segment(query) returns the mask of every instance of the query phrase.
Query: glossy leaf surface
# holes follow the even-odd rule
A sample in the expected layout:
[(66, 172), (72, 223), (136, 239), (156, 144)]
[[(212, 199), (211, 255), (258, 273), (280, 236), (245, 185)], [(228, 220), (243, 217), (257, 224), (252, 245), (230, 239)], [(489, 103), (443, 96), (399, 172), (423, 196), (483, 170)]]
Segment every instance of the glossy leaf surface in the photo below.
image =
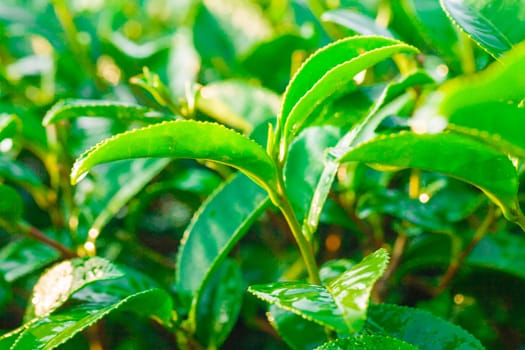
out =
[(519, 0), (490, 0), (486, 1), (466, 0), (441, 0), (442, 7), (450, 17), (454, 23), (458, 26), (477, 43), (490, 54), (497, 58), (510, 49), (516, 44), (525, 39), (525, 4)]
[(512, 220), (519, 210), (516, 206), (516, 199), (518, 182), (516, 171), (510, 160), (504, 155), (483, 144), (465, 137), (449, 133), (431, 134), (417, 134), (404, 132), (391, 136), (379, 137), (361, 145), (348, 152), (339, 153), (341, 161), (359, 161), (403, 168), (415, 168), (442, 173), (470, 183), (481, 189), (502, 208), (508, 218)]
[(315, 350), (367, 350), (371, 349), (394, 350), (415, 350), (420, 348), (392, 337), (380, 335), (359, 335), (354, 337), (338, 339), (324, 344)]
[(479, 341), (470, 334), (461, 328), (440, 318), (434, 316), (426, 311), (394, 305), (384, 304), (370, 305), (368, 312), (368, 318), (365, 328), (376, 334), (391, 336), (412, 344), (422, 350), (443, 350), (447, 349), (470, 350), (480, 350), (484, 348)]
[(219, 348), (227, 338), (238, 318), (242, 303), (242, 299), (245, 288), (243, 284), (240, 267), (233, 259), (226, 259), (205, 289), (201, 296), (200, 303), (197, 311), (196, 334), (201, 343), (206, 344), (208, 348)]
[(68, 100), (63, 100), (54, 105), (46, 114), (42, 123), (46, 126), (57, 122), (63, 120), (80, 117), (103, 117), (122, 120), (148, 120), (152, 122), (170, 119), (174, 117), (169, 117), (149, 108), (134, 104), (118, 102), (91, 100), (84, 100), (70, 99)]
[(171, 316), (171, 301), (168, 294), (164, 291), (159, 289), (151, 289), (145, 291), (136, 293), (120, 300), (110, 302), (85, 304), (65, 309), (42, 318), (32, 324), (25, 330), (20, 335), (11, 349), (13, 350), (32, 349), (42, 349), (49, 350), (54, 349), (73, 337), (74, 335), (95, 323), (108, 314), (117, 310), (128, 311), (142, 315), (154, 316), (163, 321), (168, 321)]
[(43, 274), (42, 274), (34, 287), (31, 299), (31, 303), (26, 312), (25, 319), (30, 320), (36, 317), (41, 317), (46, 316), (59, 307), (74, 293), (88, 284), (101, 280), (113, 279), (122, 277), (125, 275), (108, 261), (98, 257), (84, 259), (80, 258), (64, 261), (52, 267)]
[(395, 40), (381, 37), (353, 37), (333, 43), (318, 51), (307, 60), (298, 71), (288, 86), (284, 96), (279, 123), (283, 127), (282, 134), (286, 146), (291, 136), (298, 133), (307, 119), (315, 108), (331, 95), (342, 90), (348, 90), (353, 84), (354, 75), (395, 54), (402, 53), (414, 53), (418, 51), (413, 47)]
[(244, 172), (260, 185), (267, 190), (275, 188), (276, 180), (276, 168), (262, 147), (245, 137), (218, 124), (189, 121), (175, 121), (158, 124), (117, 135), (99, 144), (86, 152), (76, 161), (71, 174), (71, 180), (74, 184), (91, 168), (99, 164), (122, 159), (152, 157), (191, 158), (211, 160), (226, 164), (237, 168)]
[(191, 307), (194, 311), (199, 297), (199, 293), (212, 271), (216, 269), (233, 247), (246, 232), (253, 222), (269, 203), (268, 197), (264, 191), (242, 174), (238, 174), (225, 184), (217, 189), (203, 204), (184, 233), (182, 244), (177, 254), (176, 275), (176, 282), (177, 290), (185, 306), (189, 307), (193, 298), (195, 304)]
[(392, 32), (388, 29), (376, 23), (374, 19), (367, 16), (357, 11), (353, 11), (349, 9), (339, 9), (337, 10), (331, 10), (324, 13), (322, 17), (323, 21), (333, 22), (345, 27), (360, 35), (376, 35), (391, 38), (395, 38)]
[(314, 285), (303, 282), (279, 282), (266, 285), (250, 286), (249, 291), (266, 302), (273, 304), (285, 310), (291, 311), (304, 318), (335, 330), (339, 333), (346, 334), (357, 331), (362, 327), (366, 314), (370, 292), (375, 282), (385, 271), (388, 261), (388, 255), (384, 249), (380, 249), (365, 258), (358, 264), (324, 286)]

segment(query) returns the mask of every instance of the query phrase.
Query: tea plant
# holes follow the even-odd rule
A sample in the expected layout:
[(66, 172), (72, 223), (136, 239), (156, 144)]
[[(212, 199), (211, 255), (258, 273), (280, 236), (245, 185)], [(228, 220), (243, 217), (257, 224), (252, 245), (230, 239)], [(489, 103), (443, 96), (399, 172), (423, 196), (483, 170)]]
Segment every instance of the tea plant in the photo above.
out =
[(525, 5), (514, 0), (480, 2), (464, 0), (345, 1), (340, 4), (241, 0), (169, 2), (151, 0), (145, 3), (24, 2), (27, 8), (12, 0), (0, 6), (1, 59), (4, 67), (0, 72), (0, 219), (2, 247), (0, 251), (0, 306), (3, 312), (0, 346), (5, 349), (102, 348), (169, 348), (192, 349), (240, 348), (347, 349), (452, 349), (515, 348), (523, 345), (524, 326), (521, 317), (525, 218), (520, 208), (525, 94)]

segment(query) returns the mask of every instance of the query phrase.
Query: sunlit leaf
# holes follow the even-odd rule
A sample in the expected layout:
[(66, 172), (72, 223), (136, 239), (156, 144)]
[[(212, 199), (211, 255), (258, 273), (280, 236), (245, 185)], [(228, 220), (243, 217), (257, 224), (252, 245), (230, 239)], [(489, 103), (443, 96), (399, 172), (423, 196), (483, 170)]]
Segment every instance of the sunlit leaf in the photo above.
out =
[(313, 110), (332, 94), (351, 88), (354, 83), (353, 80), (356, 74), (393, 55), (400, 53), (416, 53), (417, 49), (396, 40), (379, 37), (352, 37), (339, 41), (327, 46), (313, 54), (301, 67), (291, 81), (285, 93), (279, 120), (284, 145), (288, 145), (291, 136), (298, 133)]
[(349, 29), (359, 35), (377, 35), (390, 38), (395, 38), (392, 32), (388, 29), (376, 23), (374, 19), (367, 16), (359, 12), (348, 9), (338, 9), (325, 12), (322, 17), (322, 20), (336, 23)]
[(525, 39), (525, 4), (520, 0), (489, 0), (485, 1), (469, 0), (441, 0), (441, 4), (443, 8), (455, 24), (491, 55), (497, 58), (510, 49), (516, 44)]
[(29, 321), (35, 317), (42, 317), (48, 315), (59, 307), (75, 292), (87, 285), (96, 281), (124, 277), (123, 273), (107, 260), (96, 257), (84, 259), (80, 258), (64, 261), (54, 266), (45, 272), (39, 279), (33, 289), (30, 303), (26, 312), (25, 319)]
[(103, 117), (107, 118), (132, 121), (137, 120), (156, 122), (168, 119), (173, 119), (174, 117), (167, 116), (152, 109), (140, 105), (121, 102), (117, 102), (104, 100), (94, 100), (66, 99), (57, 103), (47, 112), (42, 121), (43, 125), (49, 125), (57, 122), (63, 120), (81, 117)]
[(359, 161), (368, 163), (399, 167), (417, 168), (445, 174), (454, 177), (472, 184), (484, 191), (493, 201), (501, 207), (507, 217), (512, 221), (519, 212), (516, 201), (518, 181), (516, 170), (508, 157), (477, 141), (451, 133), (427, 134), (416, 134), (408, 132), (403, 132), (395, 135), (379, 137), (363, 144), (349, 151), (339, 150), (337, 153), (341, 161)]
[(76, 334), (100, 320), (108, 314), (117, 310), (124, 311), (129, 311), (140, 315), (157, 317), (160, 320), (166, 321), (170, 319), (171, 315), (171, 300), (169, 296), (165, 291), (158, 289), (150, 289), (130, 295), (125, 298), (116, 301), (85, 304), (71, 307), (42, 318), (29, 325), (27, 329), (22, 332), (11, 349), (13, 350), (32, 349), (40, 349), (51, 350), (61, 345), (70, 339)]
[(314, 285), (303, 282), (278, 282), (265, 285), (250, 286), (249, 291), (266, 302), (273, 304), (285, 310), (290, 311), (306, 319), (335, 330), (339, 333), (346, 334), (358, 331), (363, 325), (366, 315), (370, 293), (374, 284), (385, 271), (388, 261), (388, 255), (384, 249), (380, 249), (365, 258), (360, 262), (325, 286)]
[(276, 168), (262, 147), (245, 137), (218, 124), (182, 120), (180, 121), (166, 122), (120, 134), (101, 143), (86, 152), (76, 161), (71, 174), (71, 180), (74, 184), (91, 168), (99, 164), (117, 160), (133, 158), (151, 157), (191, 158), (212, 160), (235, 167), (246, 173), (253, 180), (270, 192), (276, 187)]

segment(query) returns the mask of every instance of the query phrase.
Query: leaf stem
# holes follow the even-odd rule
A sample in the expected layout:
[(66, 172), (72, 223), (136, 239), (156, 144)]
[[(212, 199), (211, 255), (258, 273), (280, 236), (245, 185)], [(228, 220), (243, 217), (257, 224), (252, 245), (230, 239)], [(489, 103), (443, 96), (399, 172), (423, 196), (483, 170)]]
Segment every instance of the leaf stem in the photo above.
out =
[(435, 295), (438, 295), (443, 292), (450, 283), (457, 273), (460, 267), (463, 262), (468, 256), (477, 244), (486, 234), (495, 217), (496, 212), (493, 206), (490, 206), (486, 216), (476, 231), (472, 239), (464, 250), (452, 261), (444, 275), (435, 291)]
[(305, 235), (304, 235), (296, 216), (284, 191), (284, 185), (282, 181), (279, 181), (279, 193), (269, 195), (274, 199), (274, 203), (281, 211), (285, 218), (297, 244), (307, 270), (311, 284), (312, 283), (320, 285), (321, 283), (319, 272), (312, 247), (307, 240)]
[(73, 251), (59, 242), (48, 237), (42, 232), (36, 228), (25, 222), (17, 222), (17, 228), (21, 230), (24, 234), (53, 248), (61, 253), (64, 257), (69, 258), (73, 258), (79, 256)]

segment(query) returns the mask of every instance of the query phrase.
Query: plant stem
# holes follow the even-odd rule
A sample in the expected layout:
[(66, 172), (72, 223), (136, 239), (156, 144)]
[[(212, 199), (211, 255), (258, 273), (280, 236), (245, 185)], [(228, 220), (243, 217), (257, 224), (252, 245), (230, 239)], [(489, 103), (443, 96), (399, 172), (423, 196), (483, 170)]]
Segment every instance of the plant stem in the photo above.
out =
[(284, 191), (284, 185), (281, 180), (279, 185), (280, 189), (279, 193), (271, 196), (278, 199), (276, 204), (284, 216), (294, 237), (306, 267), (309, 277), (311, 283), (320, 285), (321, 282), (317, 265), (312, 247), (307, 240), (304, 234), (287, 197)]
[(467, 247), (455, 258), (449, 266), (442, 279), (435, 291), (435, 295), (442, 293), (452, 280), (457, 273), (461, 265), (466, 258), (477, 244), (487, 233), (489, 228), (492, 223), (495, 216), (495, 209), (491, 206), (488, 211), (486, 216), (476, 231), (472, 239), (469, 243)]
[(47, 236), (42, 232), (36, 228), (27, 223), (24, 222), (17, 223), (18, 230), (19, 229), (28, 236), (45, 244), (53, 248), (61, 253), (64, 257), (69, 258), (73, 258), (79, 256), (73, 251), (59, 242), (52, 239)]

